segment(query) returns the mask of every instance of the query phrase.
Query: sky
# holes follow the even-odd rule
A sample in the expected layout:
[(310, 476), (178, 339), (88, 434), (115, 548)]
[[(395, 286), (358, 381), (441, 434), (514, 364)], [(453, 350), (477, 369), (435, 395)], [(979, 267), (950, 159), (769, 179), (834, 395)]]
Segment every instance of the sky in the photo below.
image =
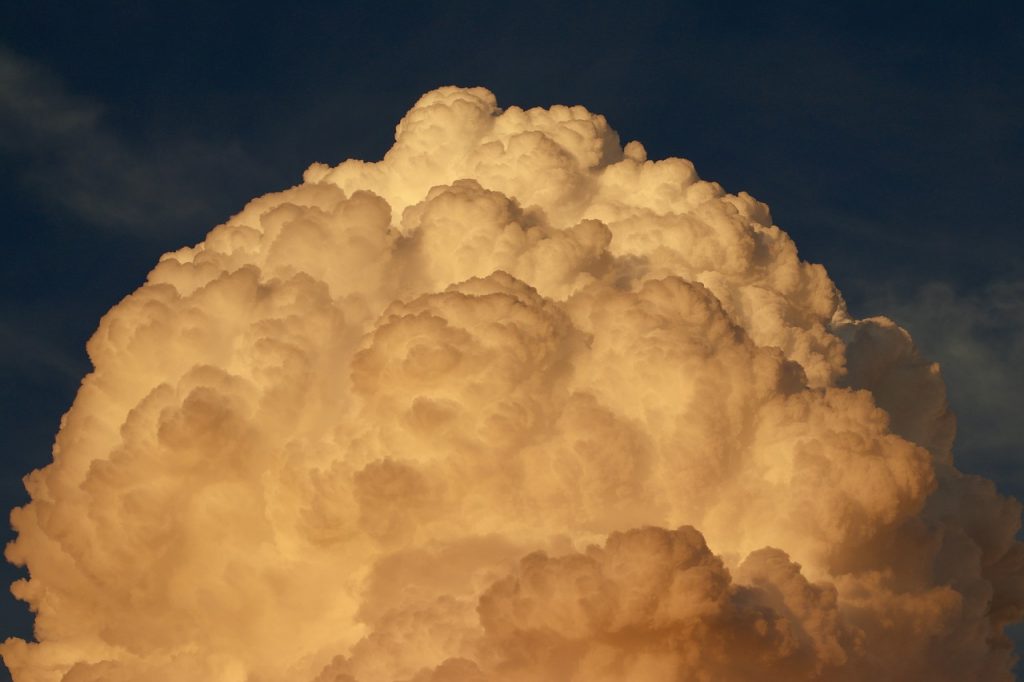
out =
[[(500, 105), (580, 104), (605, 115), (624, 140), (642, 139), (650, 157), (680, 156), (692, 160), (701, 176), (770, 204), (774, 221), (793, 237), (803, 259), (824, 264), (857, 316), (887, 315), (910, 330), (923, 352), (941, 364), (960, 425), (955, 453), (961, 468), (993, 478), (1001, 491), (1024, 498), (1024, 425), (1017, 400), (1024, 380), (1024, 253), (1019, 201), (1024, 169), (1024, 12), (1014, 3), (794, 4), (771, 8), (764, 3), (588, 3), (587, 7), (542, 3), (222, 3), (60, 3), (43, 0), (0, 7), (0, 193), (6, 257), (0, 298), (0, 508), (27, 502), (20, 477), (48, 462), (53, 437), (89, 365), (84, 346), (104, 312), (141, 284), (161, 253), (196, 242), (255, 196), (296, 184), (309, 163), (380, 158), (392, 141), (394, 124), (423, 92), (443, 84), (482, 85), (496, 93)], [(0, 603), (5, 635), (28, 635), (31, 621), (21, 605), (6, 596)], [(5, 565), (0, 580), (9, 583), (19, 572)]]

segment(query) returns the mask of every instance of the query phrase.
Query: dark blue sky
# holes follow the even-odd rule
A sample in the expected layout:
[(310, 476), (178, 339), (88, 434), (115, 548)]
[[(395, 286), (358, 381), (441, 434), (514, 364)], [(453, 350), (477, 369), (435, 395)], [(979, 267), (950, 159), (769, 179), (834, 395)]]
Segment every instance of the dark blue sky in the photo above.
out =
[[(775, 221), (793, 236), (805, 259), (825, 264), (857, 315), (888, 314), (909, 328), (926, 353), (941, 362), (961, 421), (957, 453), (962, 468), (995, 478), (1001, 490), (1024, 497), (1024, 421), (1018, 404), (1024, 383), (1024, 246), (1020, 205), (1024, 183), (1024, 12), (1020, 3), (825, 3), (772, 7), (773, 3), (425, 3), (135, 3), (33, 1), (0, 6), (0, 206), (5, 249), (0, 305), (0, 508), (25, 502), (19, 477), (48, 461), (52, 437), (88, 365), (83, 346), (103, 313), (139, 285), (162, 252), (195, 242), (254, 195), (295, 184), (309, 162), (380, 157), (391, 142), (394, 124), (422, 92), (442, 84), (485, 85), (506, 105), (581, 104), (605, 114), (624, 140), (641, 139), (652, 158), (675, 155), (693, 159), (701, 175), (733, 191), (746, 190), (772, 207)], [(4, 635), (27, 634), (30, 620), (20, 605), (6, 597), (0, 601)], [(9, 567), (0, 572), (4, 584), (18, 574)]]

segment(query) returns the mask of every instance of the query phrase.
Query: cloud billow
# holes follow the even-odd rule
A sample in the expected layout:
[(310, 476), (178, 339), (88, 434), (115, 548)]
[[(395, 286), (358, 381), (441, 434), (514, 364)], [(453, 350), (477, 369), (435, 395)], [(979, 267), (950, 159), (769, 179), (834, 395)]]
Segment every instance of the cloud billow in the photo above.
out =
[(19, 534), (7, 557), (32, 573), (13, 590), (36, 610), (36, 644), (11, 638), (0, 649), (17, 682), (220, 681), (397, 682), (699, 680), (1010, 680), (1014, 654), (1002, 628), (1021, 617), (1024, 593), (1019, 504), (952, 465), (953, 423), (938, 367), (921, 357), (907, 333), (885, 318), (854, 320), (822, 266), (804, 263), (763, 203), (701, 179), (685, 159), (648, 160), (640, 143), (622, 144), (604, 118), (579, 107), (501, 110), (488, 90), (447, 87), (424, 95), (397, 127), (395, 144), (382, 161), (310, 166), (301, 185), (255, 199), (197, 246), (164, 255), (143, 286), (106, 314), (87, 348), (94, 366), (60, 428), (52, 464), (25, 479), (33, 501), (12, 515)]

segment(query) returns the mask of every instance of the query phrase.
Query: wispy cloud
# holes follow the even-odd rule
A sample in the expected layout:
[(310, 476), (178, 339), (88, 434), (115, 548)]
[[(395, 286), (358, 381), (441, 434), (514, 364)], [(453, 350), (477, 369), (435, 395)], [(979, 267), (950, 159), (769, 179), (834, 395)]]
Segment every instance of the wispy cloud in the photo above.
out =
[(60, 337), (56, 329), (59, 325), (55, 315), (41, 319), (14, 314), (8, 309), (5, 313), (6, 320), (0, 327), (0, 371), (7, 375), (21, 373), (36, 377), (57, 377), (65, 381), (77, 382), (88, 368), (84, 353), (72, 354), (64, 345), (54, 341)]
[(174, 133), (146, 141), (130, 140), (104, 123), (104, 106), (92, 99), (72, 92), (54, 73), (34, 62), (0, 46), (0, 154), (14, 160), (17, 178), (39, 201), (94, 226), (114, 231), (142, 234), (164, 233), (206, 216), (212, 195), (252, 174), (254, 165), (239, 145), (188, 139)]
[(1001, 474), (999, 478), (1017, 495), (1024, 493), (1024, 476), (1020, 475), (1020, 458), (1024, 453), (1024, 421), (1020, 417), (1021, 394), (1024, 389), (1024, 279), (995, 281), (978, 292), (962, 292), (945, 282), (934, 282), (909, 292), (891, 291), (874, 295), (864, 307), (890, 316), (909, 330), (926, 355), (940, 362), (949, 390), (949, 398), (958, 416), (957, 452), (961, 462), (967, 470)]

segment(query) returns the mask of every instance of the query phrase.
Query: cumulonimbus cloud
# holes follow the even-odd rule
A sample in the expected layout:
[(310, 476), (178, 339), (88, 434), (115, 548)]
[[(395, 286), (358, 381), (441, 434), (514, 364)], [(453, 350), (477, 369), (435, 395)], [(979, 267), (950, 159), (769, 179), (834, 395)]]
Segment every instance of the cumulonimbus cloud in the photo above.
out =
[(1024, 595), (1019, 504), (952, 465), (953, 422), (938, 367), (920, 356), (907, 333), (886, 319), (853, 320), (823, 267), (803, 262), (764, 204), (701, 179), (685, 159), (650, 160), (638, 142), (623, 145), (604, 119), (580, 107), (500, 110), (490, 91), (447, 87), (425, 94), (398, 125), (395, 144), (382, 161), (310, 166), (301, 185), (254, 200), (197, 246), (164, 255), (143, 286), (108, 312), (87, 348), (94, 365), (58, 433), (53, 463), (25, 479), (33, 501), (12, 514), (19, 535), (6, 554), (32, 574), (13, 588), (36, 612), (37, 643), (9, 639), (0, 650), (17, 682), (181, 681), (451, 682), (751, 680), (1009, 680), (1014, 654), (1002, 628), (1020, 618)]

